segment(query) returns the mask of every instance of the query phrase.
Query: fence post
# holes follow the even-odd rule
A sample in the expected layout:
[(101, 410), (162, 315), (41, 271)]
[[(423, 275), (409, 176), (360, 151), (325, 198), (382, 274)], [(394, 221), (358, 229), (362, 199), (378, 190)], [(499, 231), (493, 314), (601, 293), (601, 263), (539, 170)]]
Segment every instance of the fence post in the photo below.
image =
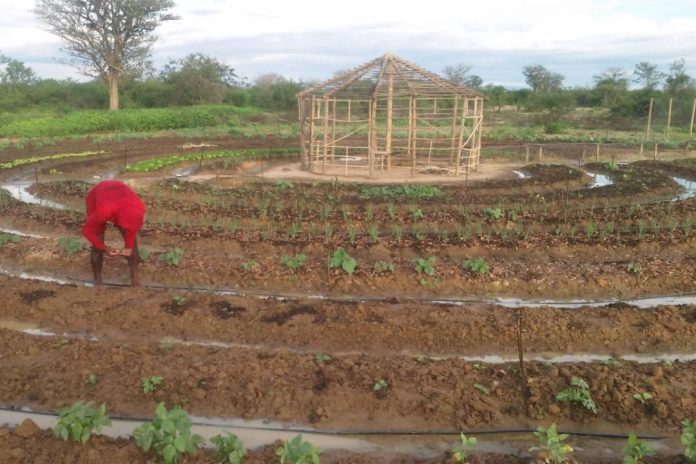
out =
[(653, 160), (657, 160), (658, 154), (658, 143), (656, 142), (655, 141), (654, 150)]
[(543, 146), (540, 145), (538, 151), (539, 163), (541, 163), (543, 159)]
[(599, 161), (600, 153), (600, 143), (597, 143), (596, 146), (595, 161), (597, 162)]
[(582, 160), (583, 164), (585, 162), (586, 152), (586, 146), (584, 142), (582, 145)]
[(528, 143), (526, 146), (526, 153), (525, 162), (528, 163), (529, 163), (530, 155), (530, 147)]
[(640, 145), (640, 156), (642, 159), (644, 152), (644, 145), (642, 142)]

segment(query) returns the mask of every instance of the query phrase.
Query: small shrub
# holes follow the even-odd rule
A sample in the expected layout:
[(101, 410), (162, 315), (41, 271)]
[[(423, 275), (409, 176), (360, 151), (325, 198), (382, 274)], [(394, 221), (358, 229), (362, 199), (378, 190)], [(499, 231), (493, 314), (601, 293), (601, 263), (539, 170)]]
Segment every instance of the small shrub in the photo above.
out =
[(634, 433), (629, 434), (628, 442), (623, 449), (624, 458), (623, 459), (623, 464), (645, 464), (643, 458), (653, 456), (656, 454), (654, 449), (646, 443), (640, 441)]
[(501, 219), (504, 215), (502, 209), (498, 208), (486, 208), (483, 210), (486, 217), (493, 220), (497, 220)]
[(461, 444), (455, 447), (452, 454), (454, 459), (456, 463), (462, 464), (466, 462), (472, 449), (474, 448), (478, 441), (475, 437), (466, 437), (462, 432), (460, 435), (460, 440)]
[(177, 464), (180, 453), (195, 453), (196, 448), (203, 446), (204, 439), (197, 434), (191, 435), (191, 422), (185, 410), (178, 406), (168, 411), (163, 402), (156, 407), (155, 416), (152, 422), (146, 423), (135, 429), (133, 433), (136, 442), (136, 446), (147, 452), (152, 448), (162, 457), (165, 464)]
[(690, 463), (696, 463), (696, 421), (685, 419), (681, 422), (682, 427), (681, 442), (684, 447), (684, 455)]
[(13, 234), (5, 233), (0, 233), (0, 247), (1, 247), (9, 243), (17, 243), (21, 241), (21, 237), (17, 235)]
[(547, 429), (539, 425), (533, 435), (539, 440), (539, 445), (529, 449), (530, 452), (537, 453), (538, 458), (545, 463), (561, 464), (565, 463), (569, 453), (573, 452), (573, 448), (569, 445), (562, 443), (568, 438), (568, 434), (558, 434), (556, 423), (551, 424)]
[(566, 125), (561, 121), (554, 121), (548, 123), (544, 125), (544, 132), (547, 134), (562, 134), (566, 129)]
[(488, 273), (490, 269), (486, 261), (482, 258), (477, 258), (473, 259), (468, 259), (463, 262), (462, 267), (466, 270), (481, 275)]
[(280, 464), (320, 464), (318, 450), (311, 443), (302, 441), (301, 435), (298, 435), (290, 440), (284, 442), (284, 446), (276, 449), (276, 454), (280, 459)]
[(637, 263), (633, 262), (632, 262), (628, 264), (627, 269), (629, 273), (635, 274), (639, 274), (641, 270), (639, 265)]
[(143, 393), (147, 394), (156, 391), (163, 381), (163, 378), (160, 376), (150, 376), (152, 377), (142, 379), (142, 387)]
[(93, 432), (99, 432), (103, 426), (110, 426), (111, 422), (107, 414), (105, 403), (102, 403), (98, 409), (95, 409), (93, 402), (82, 403), (82, 401), (78, 401), (70, 407), (59, 411), (58, 424), (52, 429), (55, 436), (64, 440), (70, 440), (84, 444), (90, 439)]
[(329, 264), (330, 268), (339, 268), (343, 269), (346, 273), (351, 274), (355, 271), (356, 265), (355, 259), (350, 256), (343, 248), (338, 248), (334, 253), (330, 259)]
[(173, 267), (178, 267), (181, 263), (183, 259), (183, 249), (176, 247), (174, 249), (162, 254), (159, 260), (168, 266)]
[(618, 163), (614, 160), (608, 162), (604, 165), (606, 169), (610, 171), (614, 171), (619, 169), (619, 167)]
[(418, 274), (424, 274), (428, 276), (433, 276), (436, 272), (435, 267), (436, 257), (432, 256), (426, 259), (422, 258), (416, 259), (415, 265), (415, 269)]
[(58, 245), (69, 257), (83, 250), (84, 245), (81, 241), (73, 237), (61, 237), (58, 241)]
[(293, 256), (282, 255), (280, 259), (281, 263), (285, 265), (288, 268), (294, 271), (301, 268), (304, 264), (306, 260), (306, 256), (303, 254), (297, 254)]
[(589, 386), (584, 379), (577, 377), (572, 377), (571, 382), (572, 386), (559, 392), (556, 396), (557, 401), (576, 403), (581, 405), (593, 413), (597, 415), (597, 408), (591, 397)]
[(241, 464), (243, 459), (246, 455), (246, 451), (242, 441), (235, 435), (227, 431), (225, 435), (218, 435), (209, 440), (215, 445), (216, 463), (225, 464)]

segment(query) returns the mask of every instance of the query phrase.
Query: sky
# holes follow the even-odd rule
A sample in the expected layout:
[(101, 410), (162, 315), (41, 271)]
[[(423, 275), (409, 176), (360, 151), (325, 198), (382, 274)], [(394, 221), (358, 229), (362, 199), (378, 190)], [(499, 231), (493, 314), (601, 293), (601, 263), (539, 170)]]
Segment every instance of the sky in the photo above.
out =
[[(517, 88), (526, 86), (521, 71), (527, 64), (541, 64), (564, 75), (566, 86), (591, 85), (593, 76), (610, 67), (619, 67), (631, 73), (636, 62), (647, 61), (658, 64), (664, 72), (675, 59), (684, 58), (690, 74), (696, 77), (696, 0), (457, 0), (399, 1), (353, 0), (316, 1), (258, 0), (247, 2), (228, 0), (176, 0), (175, 12), (181, 20), (165, 24), (156, 31), (159, 38), (152, 50), (155, 67), (193, 52), (211, 55), (233, 67), (238, 75), (253, 79), (261, 74), (274, 72), (295, 80), (329, 79), (335, 71), (353, 67), (390, 51), (439, 74), (448, 65), (463, 63), (472, 66), (471, 72), (482, 77), (484, 82)], [(68, 65), (59, 39), (48, 32), (31, 12), (33, 0), (0, 0), (0, 53), (25, 62), (42, 78), (68, 78), (83, 79), (75, 68)]]

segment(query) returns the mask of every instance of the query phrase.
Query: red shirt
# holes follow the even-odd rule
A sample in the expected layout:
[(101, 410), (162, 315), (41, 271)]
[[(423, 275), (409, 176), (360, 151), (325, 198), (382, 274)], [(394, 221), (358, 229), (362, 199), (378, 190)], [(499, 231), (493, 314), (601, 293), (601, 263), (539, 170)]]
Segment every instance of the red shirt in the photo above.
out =
[(123, 182), (115, 180), (101, 181), (89, 191), (86, 200), (86, 206), (87, 218), (82, 230), (84, 237), (90, 241), (96, 249), (104, 251), (106, 247), (103, 240), (103, 235), (106, 228), (106, 223), (110, 222), (119, 228), (124, 238), (125, 248), (134, 248), (137, 231), (142, 227), (145, 210), (145, 207), (138, 195)]

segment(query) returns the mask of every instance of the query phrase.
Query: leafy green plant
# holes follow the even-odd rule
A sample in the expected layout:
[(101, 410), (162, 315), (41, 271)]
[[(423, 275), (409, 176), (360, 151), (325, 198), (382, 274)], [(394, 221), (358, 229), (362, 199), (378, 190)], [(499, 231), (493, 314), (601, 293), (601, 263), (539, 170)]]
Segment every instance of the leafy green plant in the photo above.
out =
[(653, 398), (652, 394), (648, 392), (641, 392), (633, 395), (633, 398), (643, 404), (645, 404), (650, 400)]
[(84, 245), (81, 241), (73, 237), (61, 237), (58, 241), (58, 245), (69, 257), (83, 250)]
[(343, 248), (338, 248), (331, 257), (329, 263), (329, 268), (339, 268), (343, 269), (346, 273), (351, 274), (355, 271), (356, 265), (355, 259), (350, 256)]
[(419, 364), (423, 365), (428, 363), (432, 360), (427, 356), (423, 355), (418, 355), (416, 358), (416, 362)]
[(249, 261), (244, 261), (241, 265), (242, 269), (246, 271), (253, 271), (251, 272), (258, 270), (259, 266), (259, 265), (256, 261), (252, 260), (247, 260)]
[(91, 373), (85, 378), (84, 383), (84, 384), (89, 385), (95, 385), (97, 381), (97, 377), (95, 373)]
[(93, 402), (86, 402), (78, 401), (71, 406), (60, 410), (58, 414), (58, 421), (53, 430), (55, 436), (64, 440), (70, 440), (84, 444), (89, 440), (93, 432), (100, 432), (102, 427), (112, 425), (108, 416), (105, 403), (103, 403), (96, 409)]
[(180, 307), (185, 305), (187, 301), (185, 297), (177, 295), (176, 295), (172, 297), (172, 304), (175, 306)]
[(292, 256), (286, 255), (282, 255), (280, 259), (282, 264), (283, 264), (288, 268), (294, 271), (301, 268), (304, 264), (306, 260), (306, 256), (303, 254), (297, 254)]
[(17, 235), (8, 233), (0, 233), (0, 247), (1, 247), (9, 243), (17, 243), (21, 241), (21, 237)]
[(301, 435), (298, 435), (290, 440), (284, 442), (284, 446), (276, 449), (276, 454), (280, 459), (280, 464), (320, 464), (318, 449), (311, 444), (312, 443), (302, 441)]
[(178, 406), (170, 410), (166, 409), (164, 402), (157, 405), (154, 421), (146, 423), (135, 429), (133, 433), (137, 446), (147, 453), (152, 447), (158, 455), (162, 457), (165, 464), (176, 464), (181, 453), (195, 453), (196, 448), (203, 446), (204, 439), (197, 434), (191, 435), (191, 422), (185, 410)]
[(394, 264), (389, 262), (383, 261), (378, 261), (374, 263), (374, 270), (379, 273), (393, 273), (395, 269), (395, 268)]
[(183, 259), (183, 250), (177, 247), (173, 249), (160, 255), (160, 261), (161, 261), (168, 266), (173, 267), (178, 267), (181, 263)]
[(163, 381), (163, 378), (160, 376), (150, 376), (152, 377), (142, 379), (142, 387), (143, 393), (147, 394), (156, 391)]
[(415, 221), (422, 219), (425, 217), (423, 212), (420, 208), (414, 207), (413, 206), (410, 210), (410, 215), (412, 220)]
[(293, 189), (295, 186), (293, 182), (286, 180), (282, 179), (277, 181), (276, 182), (274, 186), (274, 187), (279, 190)]
[(364, 199), (383, 198), (387, 199), (396, 198), (434, 198), (442, 196), (444, 193), (439, 187), (428, 185), (393, 185), (389, 186), (363, 187), (360, 196)]
[(494, 220), (498, 220), (502, 218), (504, 214), (501, 208), (484, 208), (483, 212), (487, 218)]
[(428, 258), (420, 258), (416, 259), (415, 264), (415, 269), (418, 274), (424, 274), (428, 276), (432, 276), (435, 275), (436, 271), (435, 267), (436, 257), (432, 256)]
[(555, 422), (547, 428), (539, 426), (533, 434), (539, 440), (539, 445), (530, 448), (529, 451), (537, 454), (538, 459), (543, 459), (542, 463), (549, 464), (561, 464), (565, 463), (569, 453), (573, 453), (573, 449), (570, 445), (562, 443), (568, 438), (568, 434), (559, 434), (557, 430), (557, 426)]
[(653, 456), (656, 454), (654, 449), (649, 445), (639, 440), (635, 433), (630, 433), (629, 435), (627, 444), (623, 449), (624, 458), (623, 459), (623, 464), (645, 464), (643, 458)]
[(682, 433), (680, 438), (681, 442), (684, 447), (684, 456), (692, 463), (696, 463), (696, 421), (685, 419), (681, 422), (682, 428)]
[(577, 377), (572, 377), (571, 382), (571, 387), (560, 391), (555, 397), (557, 401), (576, 403), (581, 405), (593, 413), (597, 415), (597, 408), (591, 397), (589, 386), (584, 379)]
[(477, 390), (481, 391), (483, 394), (488, 395), (490, 394), (490, 389), (487, 387), (481, 384), (475, 383), (474, 386)]
[(603, 362), (607, 365), (609, 366), (616, 367), (623, 365), (623, 362), (620, 360), (613, 358), (609, 358)]
[(216, 463), (221, 464), (241, 464), (247, 453), (243, 443), (237, 436), (227, 431), (224, 435), (217, 435), (210, 440), (215, 446)]
[(490, 269), (488, 263), (482, 258), (477, 258), (473, 259), (468, 259), (463, 261), (462, 266), (465, 270), (481, 275), (488, 273)]
[(330, 355), (322, 353), (317, 353), (314, 358), (316, 363), (319, 364), (324, 364), (329, 362), (333, 359)]
[(614, 171), (619, 169), (619, 165), (618, 164), (615, 160), (611, 160), (611, 161), (605, 163), (604, 166), (607, 170), (612, 171)]
[(641, 270), (640, 265), (634, 262), (630, 262), (627, 267), (628, 272), (634, 274), (639, 274)]
[(388, 385), (388, 383), (383, 379), (378, 379), (373, 386), (373, 391), (377, 392), (380, 391), (387, 389)]
[(475, 437), (466, 437), (462, 432), (460, 435), (460, 445), (456, 446), (453, 450), (452, 455), (456, 463), (463, 464), (466, 462), (472, 449), (474, 448), (478, 441)]
[(151, 254), (150, 250), (144, 247), (139, 247), (138, 250), (139, 256), (141, 261), (143, 261), (143, 262), (147, 260)]

